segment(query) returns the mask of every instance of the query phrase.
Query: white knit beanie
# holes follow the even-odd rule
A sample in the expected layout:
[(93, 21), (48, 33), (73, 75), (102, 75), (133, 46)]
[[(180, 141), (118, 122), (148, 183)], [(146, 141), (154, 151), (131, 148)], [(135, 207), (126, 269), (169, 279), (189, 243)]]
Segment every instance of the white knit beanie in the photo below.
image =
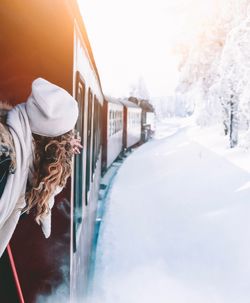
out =
[(73, 129), (76, 123), (78, 116), (78, 105), (75, 99), (65, 90), (60, 87), (45, 80), (46, 79), (38, 78), (32, 82), (32, 91), (26, 103), (26, 109), (29, 119), (32, 133), (44, 136), (51, 137), (59, 136)]

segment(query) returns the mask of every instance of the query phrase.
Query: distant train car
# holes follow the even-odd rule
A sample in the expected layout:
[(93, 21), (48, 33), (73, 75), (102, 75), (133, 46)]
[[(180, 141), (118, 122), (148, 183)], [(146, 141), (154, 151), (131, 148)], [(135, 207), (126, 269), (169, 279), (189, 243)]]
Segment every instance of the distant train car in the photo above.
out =
[[(0, 261), (0, 302), (7, 303), (23, 302), (28, 303), (35, 303), (40, 299), (55, 295), (59, 286), (63, 287), (64, 298), (65, 302), (78, 302), (86, 292), (90, 258), (90, 253), (101, 172), (101, 119), (102, 107), (104, 99), (96, 66), (79, 9), (76, 0), (38, 0), (34, 1), (26, 0), (1, 0), (0, 5), (1, 31), (0, 66), (0, 99), (15, 105), (26, 100), (30, 92), (31, 82), (38, 77), (42, 77), (64, 88), (78, 100), (80, 113), (76, 127), (82, 138), (83, 150), (82, 154), (75, 157), (72, 176), (63, 192), (57, 197), (55, 205), (52, 211), (52, 233), (49, 239), (45, 239), (39, 227), (29, 215), (24, 215), (20, 220), (10, 243), (10, 250), (4, 254)], [(53, 299), (49, 302), (57, 301), (57, 297)]]
[(142, 108), (141, 128), (141, 136), (142, 142), (144, 142), (148, 141), (149, 138), (151, 138), (155, 131), (155, 111), (153, 106), (150, 102), (149, 104), (149, 100), (136, 98), (132, 96), (128, 98), (128, 100), (136, 104)]
[(141, 128), (142, 110), (139, 106), (132, 102), (125, 100), (121, 101), (124, 106), (124, 128), (123, 141), (123, 145), (124, 149), (127, 149), (136, 144), (140, 142), (141, 138)]
[(112, 163), (119, 155), (123, 149), (123, 125), (124, 127), (123, 117), (124, 107), (119, 100), (110, 98), (106, 98), (104, 102), (103, 111), (103, 151), (102, 155), (103, 163), (103, 169), (105, 172)]
[(142, 124), (142, 142), (146, 142), (152, 137), (155, 132), (155, 114), (152, 112), (145, 112), (145, 119), (143, 123)]
[(146, 112), (146, 118), (145, 125), (149, 125), (150, 127), (151, 132), (154, 133), (156, 128), (156, 124), (155, 126), (156, 122), (155, 113), (153, 112)]

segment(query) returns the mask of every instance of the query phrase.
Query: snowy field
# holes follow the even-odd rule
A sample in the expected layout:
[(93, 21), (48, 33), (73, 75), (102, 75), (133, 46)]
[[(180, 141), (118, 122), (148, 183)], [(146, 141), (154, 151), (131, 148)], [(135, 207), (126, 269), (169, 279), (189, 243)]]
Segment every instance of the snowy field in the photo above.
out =
[(109, 197), (105, 216), (102, 226), (98, 248), (97, 269), (95, 277), (95, 295), (89, 301), (95, 303), (250, 303), (250, 158), (249, 153), (238, 149), (230, 151), (223, 136), (215, 135), (214, 129), (201, 130), (195, 127), (187, 120), (172, 119), (158, 127), (155, 139), (139, 148), (127, 159), (119, 171)]

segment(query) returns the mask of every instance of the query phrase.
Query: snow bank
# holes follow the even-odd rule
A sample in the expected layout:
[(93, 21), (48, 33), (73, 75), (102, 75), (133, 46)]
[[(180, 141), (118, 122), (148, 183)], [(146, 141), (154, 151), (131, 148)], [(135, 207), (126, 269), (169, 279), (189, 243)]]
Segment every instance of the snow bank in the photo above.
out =
[(212, 151), (223, 157), (233, 164), (246, 172), (250, 173), (250, 152), (248, 148), (246, 150), (245, 146), (239, 146), (233, 149), (230, 148), (229, 143), (228, 137), (224, 135), (221, 125), (216, 125), (211, 127), (201, 128), (203, 127), (193, 126), (188, 132), (190, 139), (202, 145)]
[[(249, 240), (250, 232), (249, 173), (232, 163), (227, 154), (222, 142), (218, 149), (213, 149), (213, 132), (204, 139), (207, 134), (182, 124), (175, 120), (160, 127), (161, 133), (159, 137), (136, 150), (125, 162), (119, 171), (110, 195), (104, 222), (102, 226), (98, 252), (95, 286), (96, 292), (89, 302), (94, 303), (104, 302), (109, 303), (155, 303), (198, 303), (202, 302), (229, 303), (248, 303), (250, 295), (250, 245)], [(176, 131), (163, 136), (163, 128), (171, 128)]]

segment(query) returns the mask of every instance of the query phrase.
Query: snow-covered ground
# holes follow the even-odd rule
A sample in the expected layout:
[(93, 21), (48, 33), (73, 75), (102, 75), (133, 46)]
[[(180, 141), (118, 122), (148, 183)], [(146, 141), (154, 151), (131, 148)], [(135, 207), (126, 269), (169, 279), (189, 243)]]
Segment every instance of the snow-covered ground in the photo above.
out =
[(90, 301), (96, 303), (250, 303), (250, 154), (239, 150), (229, 151), (223, 136), (216, 135), (214, 129), (199, 130), (187, 120), (172, 119), (159, 126), (154, 140), (137, 149), (132, 155), (128, 157), (118, 173), (110, 194), (105, 217), (102, 225), (97, 254), (97, 268), (95, 276), (95, 294)]

